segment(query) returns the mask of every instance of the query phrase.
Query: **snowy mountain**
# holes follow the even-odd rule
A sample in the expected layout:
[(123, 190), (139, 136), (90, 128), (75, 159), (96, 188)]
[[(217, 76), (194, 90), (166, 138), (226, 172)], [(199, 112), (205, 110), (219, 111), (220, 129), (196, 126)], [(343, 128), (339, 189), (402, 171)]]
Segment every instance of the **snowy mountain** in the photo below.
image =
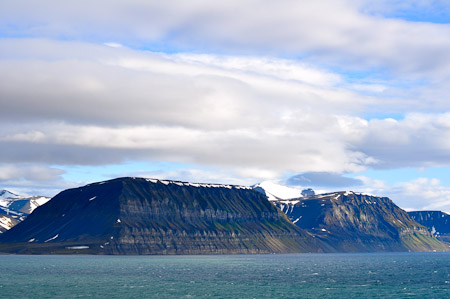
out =
[(253, 189), (260, 192), (264, 194), (268, 197), (269, 201), (273, 201), (284, 200), (302, 197), (307, 196), (314, 195), (314, 191), (311, 189), (307, 189), (303, 190), (299, 188), (285, 186), (269, 181), (265, 181), (258, 184), (252, 186)]
[(7, 190), (1, 190), (0, 193), (0, 202), (5, 199), (20, 198), (20, 196), (13, 193)]
[(22, 221), (38, 207), (46, 203), (51, 198), (42, 196), (28, 196), (18, 195), (11, 192), (7, 190), (0, 190), (0, 233), (4, 232), (14, 226), (18, 223)]

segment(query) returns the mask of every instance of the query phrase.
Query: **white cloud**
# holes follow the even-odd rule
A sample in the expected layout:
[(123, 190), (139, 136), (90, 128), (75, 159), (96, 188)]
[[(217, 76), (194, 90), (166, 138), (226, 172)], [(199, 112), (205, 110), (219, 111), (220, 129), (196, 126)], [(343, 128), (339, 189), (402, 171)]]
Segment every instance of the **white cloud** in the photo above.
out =
[(104, 43), (104, 45), (114, 48), (120, 48), (124, 46), (118, 43), (110, 42), (106, 42), (108, 43)]
[(449, 152), (450, 148), (450, 114), (446, 113), (434, 114), (412, 113), (406, 115), (404, 119), (400, 120), (388, 119), (376, 120), (372, 120), (359, 126), (359, 130), (364, 132), (360, 139), (356, 141), (352, 144), (362, 152), (374, 158), (378, 161), (377, 166), (384, 168), (407, 167), (420, 167), (444, 165), (450, 165), (450, 156)]
[[(450, 43), (447, 37), (450, 31), (449, 25), (411, 22), (395, 19), (385, 19), (380, 16), (372, 16), (363, 12), (382, 11), (385, 3), (375, 8), (367, 1), (340, 0), (304, 1), (267, 1), (262, 0), (213, 2), (202, 0), (186, 2), (181, 0), (167, 1), (78, 1), (69, 5), (53, 0), (39, 1), (16, 0), (0, 3), (0, 29), (9, 36), (29, 36), (55, 38), (62, 36), (69, 39), (107, 42), (113, 40), (117, 43), (142, 46), (163, 44), (165, 48), (193, 49), (199, 51), (225, 51), (231, 53), (253, 53), (298, 55), (321, 59), (341, 66), (390, 68), (405, 75), (435, 72), (446, 75), (450, 67), (448, 50)], [(396, 1), (398, 8), (408, 1)]]
[(62, 176), (66, 172), (56, 167), (50, 167), (45, 165), (32, 163), (28, 164), (23, 163), (17, 164), (0, 163), (0, 189), (6, 189), (16, 194), (25, 195), (34, 195), (53, 196), (64, 189), (77, 186), (76, 184), (65, 181)]
[(4, 50), (0, 64), (0, 93), (1, 115), (0, 142), (4, 150), (0, 159), (5, 163), (18, 162), (63, 164), (87, 164), (120, 163), (125, 160), (162, 160), (224, 167), (237, 170), (244, 177), (252, 173), (265, 173), (264, 178), (277, 177), (284, 173), (317, 172), (355, 172), (371, 167), (418, 167), (450, 164), (449, 146), (450, 122), (448, 114), (408, 113), (404, 120), (374, 119), (369, 121), (354, 115), (364, 112), (383, 98), (370, 97), (339, 87), (346, 84), (343, 77), (299, 62), (265, 57), (238, 57), (211, 55), (142, 53), (125, 48), (115, 48), (76, 42), (60, 42), (34, 39), (30, 40), (2, 40), (0, 44)]
[(65, 172), (59, 169), (44, 166), (28, 165), (20, 165), (22, 166), (4, 164), (0, 164), (0, 182), (11, 180), (20, 180), (43, 181), (53, 181), (58, 179)]
[[(359, 111), (370, 98), (334, 85), (341, 83), (340, 76), (292, 60), (259, 57), (237, 57), (210, 55), (144, 53), (124, 48), (113, 48), (76, 42), (60, 42), (41, 40), (4, 40), (0, 43), (5, 50), (0, 65), (0, 103), (5, 109), (0, 110), (1, 121), (0, 140), (5, 151), (0, 159), (6, 162), (43, 162), (57, 164), (86, 164), (119, 163), (127, 159), (156, 159), (236, 168), (244, 176), (250, 173), (265, 173), (264, 178), (276, 176), (285, 171), (354, 171), (363, 169), (374, 160), (341, 142), (342, 129), (339, 124), (340, 115)], [(34, 51), (23, 51), (24, 47)]]
[[(1, 120), (50, 120), (91, 123), (183, 125), (196, 127), (208, 125), (211, 129), (224, 128), (239, 128), (243, 126), (258, 126), (278, 123), (279, 115), (305, 113), (318, 108), (336, 113), (340, 111), (355, 111), (362, 108), (362, 104), (369, 98), (333, 86), (333, 82), (339, 82), (340, 77), (294, 61), (289, 68), (287, 61), (275, 59), (213, 56), (202, 56), (203, 62), (199, 57), (186, 55), (165, 55), (104, 47), (77, 43), (36, 40), (2, 40), (0, 45), (5, 51), (0, 64), (0, 101), (3, 108), (0, 112)], [(24, 48), (33, 49), (33, 53), (21, 53)]]
[(362, 181), (364, 185), (356, 187), (355, 191), (368, 193), (378, 196), (385, 196), (390, 198), (396, 204), (400, 207), (408, 211), (431, 210), (438, 210), (450, 213), (450, 187), (443, 185), (438, 178), (427, 178), (423, 177), (401, 182), (390, 184), (383, 180), (373, 179), (369, 177), (361, 176), (355, 177)]

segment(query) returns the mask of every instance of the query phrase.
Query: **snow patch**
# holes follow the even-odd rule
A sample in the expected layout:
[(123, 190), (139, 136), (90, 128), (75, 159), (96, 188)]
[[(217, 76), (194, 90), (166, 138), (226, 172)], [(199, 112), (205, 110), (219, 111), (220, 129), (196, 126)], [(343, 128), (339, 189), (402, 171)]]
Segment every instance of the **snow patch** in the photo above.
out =
[(12, 228), (12, 222), (10, 226), (7, 221), (2, 222), (4, 221), (1, 219), (0, 220), (0, 226), (7, 230), (10, 230), (8, 229)]
[(295, 220), (293, 222), (294, 224), (298, 222), (302, 217), (301, 215), (300, 217), (299, 217)]
[(64, 247), (67, 249), (72, 250), (85, 249), (89, 249), (89, 246), (71, 246), (69, 247)]
[(43, 242), (46, 243), (50, 241), (54, 240), (59, 237), (59, 234), (56, 234), (55, 236)]
[(193, 183), (177, 181), (165, 180), (151, 179), (147, 178), (146, 181), (154, 183), (158, 183), (159, 182), (165, 185), (174, 184), (180, 186), (202, 187), (209, 188), (221, 188), (234, 189), (232, 188), (250, 190), (253, 188), (246, 186), (231, 185), (223, 184), (207, 184)]

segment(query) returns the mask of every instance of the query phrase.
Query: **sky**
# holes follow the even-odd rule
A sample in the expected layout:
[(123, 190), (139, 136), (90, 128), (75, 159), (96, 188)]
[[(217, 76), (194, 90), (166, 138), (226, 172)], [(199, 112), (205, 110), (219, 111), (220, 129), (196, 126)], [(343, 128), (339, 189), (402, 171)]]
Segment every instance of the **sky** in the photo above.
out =
[(186, 181), (250, 185), (266, 180), (299, 187), (333, 191), (350, 190), (389, 197), (399, 206), (408, 210), (450, 210), (450, 6), (448, 1), (401, 0), (305, 0), (153, 1), (149, 0), (43, 1), (0, 1), (0, 188), (22, 193), (52, 196), (65, 189), (121, 176), (135, 176)]

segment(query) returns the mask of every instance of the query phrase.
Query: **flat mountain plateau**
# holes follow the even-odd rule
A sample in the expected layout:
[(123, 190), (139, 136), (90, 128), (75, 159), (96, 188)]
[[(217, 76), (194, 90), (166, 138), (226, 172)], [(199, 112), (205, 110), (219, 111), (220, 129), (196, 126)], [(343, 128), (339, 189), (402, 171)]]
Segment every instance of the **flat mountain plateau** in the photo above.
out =
[(198, 184), (137, 178), (119, 178), (61, 192), (46, 204), (38, 208), (22, 222), (0, 235), (0, 251), (12, 253), (41, 254), (55, 253), (60, 254), (74, 253), (99, 254), (225, 254), (259, 253), (329, 252), (333, 249), (307, 232), (291, 223), (285, 214), (270, 203), (264, 195), (246, 187), (227, 185)]

